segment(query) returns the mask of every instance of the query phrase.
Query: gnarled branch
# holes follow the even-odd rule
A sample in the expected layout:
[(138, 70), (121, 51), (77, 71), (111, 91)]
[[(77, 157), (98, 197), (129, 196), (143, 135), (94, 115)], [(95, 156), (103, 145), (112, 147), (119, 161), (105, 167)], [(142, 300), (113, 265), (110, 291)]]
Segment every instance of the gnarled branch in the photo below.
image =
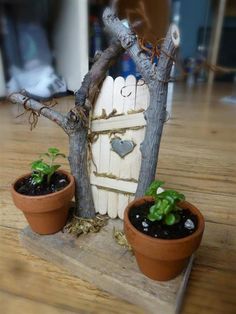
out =
[(178, 29), (175, 25), (171, 25), (161, 49), (161, 53), (158, 61), (156, 77), (149, 83), (150, 101), (149, 105), (145, 113), (145, 117), (147, 122), (145, 136), (140, 148), (142, 157), (141, 162), (141, 167), (139, 175), (138, 185), (136, 193), (136, 197), (142, 196), (150, 184), (155, 178), (158, 159), (160, 145), (162, 132), (166, 117), (166, 103), (168, 87), (168, 82), (170, 78), (170, 74), (174, 59), (175, 53), (180, 41), (179, 33)]
[(84, 106), (87, 99), (92, 104), (94, 104), (99, 91), (100, 86), (104, 79), (106, 75), (108, 70), (115, 62), (120, 55), (123, 51), (120, 41), (116, 40), (111, 43), (109, 47), (102, 52), (97, 61), (93, 65), (90, 70), (85, 76), (80, 89), (76, 93), (76, 98), (75, 102), (77, 106)]
[(132, 32), (132, 30), (124, 26), (111, 8), (106, 8), (103, 14), (103, 19), (106, 26), (109, 32), (119, 40), (122, 46), (125, 50), (129, 52), (129, 53), (136, 65), (138, 70), (147, 84), (156, 77), (156, 73), (155, 64), (152, 64), (150, 59), (146, 55), (139, 46), (135, 33)]
[(59, 125), (67, 134), (68, 130), (67, 123), (67, 118), (62, 114), (49, 107), (48, 107), (37, 101), (22, 94), (18, 93), (12, 93), (9, 98), (12, 103), (15, 103), (20, 105), (24, 105), (25, 108), (33, 110), (33, 111), (38, 113), (52, 121)]

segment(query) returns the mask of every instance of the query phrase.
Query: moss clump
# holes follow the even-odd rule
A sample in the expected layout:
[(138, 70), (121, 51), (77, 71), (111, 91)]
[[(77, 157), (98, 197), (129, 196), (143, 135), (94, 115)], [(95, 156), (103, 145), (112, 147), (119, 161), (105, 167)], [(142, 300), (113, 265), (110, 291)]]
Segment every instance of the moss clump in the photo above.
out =
[(99, 232), (103, 226), (104, 227), (107, 223), (109, 218), (106, 216), (98, 215), (94, 218), (93, 219), (89, 219), (78, 217), (74, 215), (73, 215), (64, 228), (63, 231), (74, 235), (78, 237), (82, 234), (86, 234), (90, 232), (95, 233)]

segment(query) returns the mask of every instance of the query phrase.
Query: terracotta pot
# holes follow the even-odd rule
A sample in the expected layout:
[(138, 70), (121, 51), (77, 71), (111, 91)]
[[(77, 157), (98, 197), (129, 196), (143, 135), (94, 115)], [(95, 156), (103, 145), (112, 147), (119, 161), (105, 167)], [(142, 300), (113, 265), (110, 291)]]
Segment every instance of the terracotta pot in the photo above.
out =
[(144, 234), (136, 229), (131, 223), (129, 219), (129, 213), (132, 208), (142, 205), (146, 202), (150, 202), (154, 200), (150, 197), (143, 197), (135, 200), (128, 205), (124, 214), (124, 230), (126, 237), (134, 252), (139, 268), (145, 275), (154, 280), (165, 281), (174, 278), (182, 272), (188, 262), (189, 258), (199, 246), (201, 241), (204, 229), (204, 218), (198, 209), (188, 202), (184, 201), (179, 204), (181, 208), (188, 209), (198, 217), (198, 228), (194, 233), (186, 237), (178, 239), (158, 239)]
[(15, 188), (17, 183), (25, 177), (31, 175), (29, 173), (20, 177), (12, 184), (11, 191), (14, 203), (22, 211), (26, 218), (32, 230), (40, 234), (52, 234), (57, 232), (61, 230), (64, 226), (68, 217), (68, 213), (70, 202), (73, 197), (75, 188), (74, 177), (70, 174), (64, 171), (61, 170), (57, 171), (65, 174), (69, 180), (69, 184), (63, 189), (57, 192), (52, 193), (44, 195), (36, 196), (29, 196), (18, 193)]

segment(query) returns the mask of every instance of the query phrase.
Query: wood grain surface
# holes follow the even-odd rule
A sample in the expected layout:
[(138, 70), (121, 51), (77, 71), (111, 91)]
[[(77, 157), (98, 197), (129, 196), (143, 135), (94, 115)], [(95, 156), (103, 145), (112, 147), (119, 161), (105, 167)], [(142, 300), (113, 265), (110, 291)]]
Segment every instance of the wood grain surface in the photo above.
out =
[[(236, 197), (236, 105), (223, 104), (219, 101), (220, 97), (233, 94), (232, 85), (215, 85), (212, 91), (201, 85), (191, 90), (181, 84), (174, 86), (173, 104), (168, 106), (171, 117), (165, 125), (156, 177), (165, 181), (167, 188), (173, 188), (185, 193), (188, 200), (200, 208), (206, 219), (206, 228), (202, 245), (198, 251), (190, 278), (182, 310), (184, 314), (220, 313), (233, 314), (236, 310), (236, 300), (235, 296), (236, 286)], [(9, 192), (10, 183), (19, 175), (29, 170), (29, 163), (50, 146), (57, 146), (64, 154), (68, 152), (67, 137), (57, 126), (42, 118), (39, 119), (38, 127), (31, 132), (27, 123), (27, 117), (14, 118), (22, 111), (15, 106), (1, 101), (0, 106), (0, 242), (0, 291), (1, 313), (7, 314), (12, 313), (123, 313), (144, 313), (141, 309), (101, 291), (95, 287), (30, 254), (18, 244), (18, 231), (27, 225), (23, 216), (13, 205)], [(60, 99), (58, 109), (63, 112), (73, 105), (73, 99), (69, 97)], [(62, 161), (64, 168), (69, 169), (67, 161)]]
[(125, 247), (116, 244), (113, 235), (113, 230), (123, 230), (123, 222), (119, 219), (110, 219), (107, 224), (99, 233), (82, 235), (78, 238), (67, 233), (59, 232), (53, 235), (43, 237), (35, 233), (28, 227), (24, 228), (19, 234), (20, 242), (29, 252), (64, 269), (81, 279), (85, 280), (99, 288), (138, 306), (150, 314), (178, 314), (182, 304), (194, 257), (192, 256), (189, 261), (187, 266), (180, 275), (172, 280), (164, 282), (159, 282), (151, 280), (142, 274), (137, 265), (134, 255)]

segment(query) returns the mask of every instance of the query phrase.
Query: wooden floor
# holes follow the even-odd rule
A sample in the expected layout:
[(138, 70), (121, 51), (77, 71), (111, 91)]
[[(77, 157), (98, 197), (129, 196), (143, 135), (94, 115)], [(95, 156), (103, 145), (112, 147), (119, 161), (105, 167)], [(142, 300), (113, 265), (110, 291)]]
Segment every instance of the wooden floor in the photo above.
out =
[[(157, 174), (159, 179), (164, 180), (167, 186), (184, 192), (188, 201), (192, 202), (200, 208), (206, 219), (206, 229), (202, 245), (197, 254), (191, 275), (182, 311), (186, 314), (236, 313), (236, 158), (236, 105), (221, 104), (219, 98), (232, 93), (232, 85), (216, 85), (212, 91), (203, 86), (188, 90), (182, 85), (176, 85), (174, 89), (174, 102), (170, 111), (171, 119), (166, 123), (162, 141)], [(145, 313), (140, 309), (99, 290), (89, 284), (71, 276), (61, 269), (31, 255), (18, 244), (18, 233), (26, 224), (24, 217), (13, 205), (9, 191), (10, 184), (17, 176), (29, 170), (29, 163), (50, 146), (57, 146), (67, 154), (67, 138), (57, 126), (41, 118), (36, 129), (31, 132), (24, 116), (17, 119), (13, 118), (19, 113), (18, 107), (2, 102), (0, 106), (0, 248), (0, 309), (1, 314), (82, 313)], [(59, 111), (65, 111), (71, 106), (71, 98), (60, 100)], [(67, 162), (62, 163), (68, 169)]]

